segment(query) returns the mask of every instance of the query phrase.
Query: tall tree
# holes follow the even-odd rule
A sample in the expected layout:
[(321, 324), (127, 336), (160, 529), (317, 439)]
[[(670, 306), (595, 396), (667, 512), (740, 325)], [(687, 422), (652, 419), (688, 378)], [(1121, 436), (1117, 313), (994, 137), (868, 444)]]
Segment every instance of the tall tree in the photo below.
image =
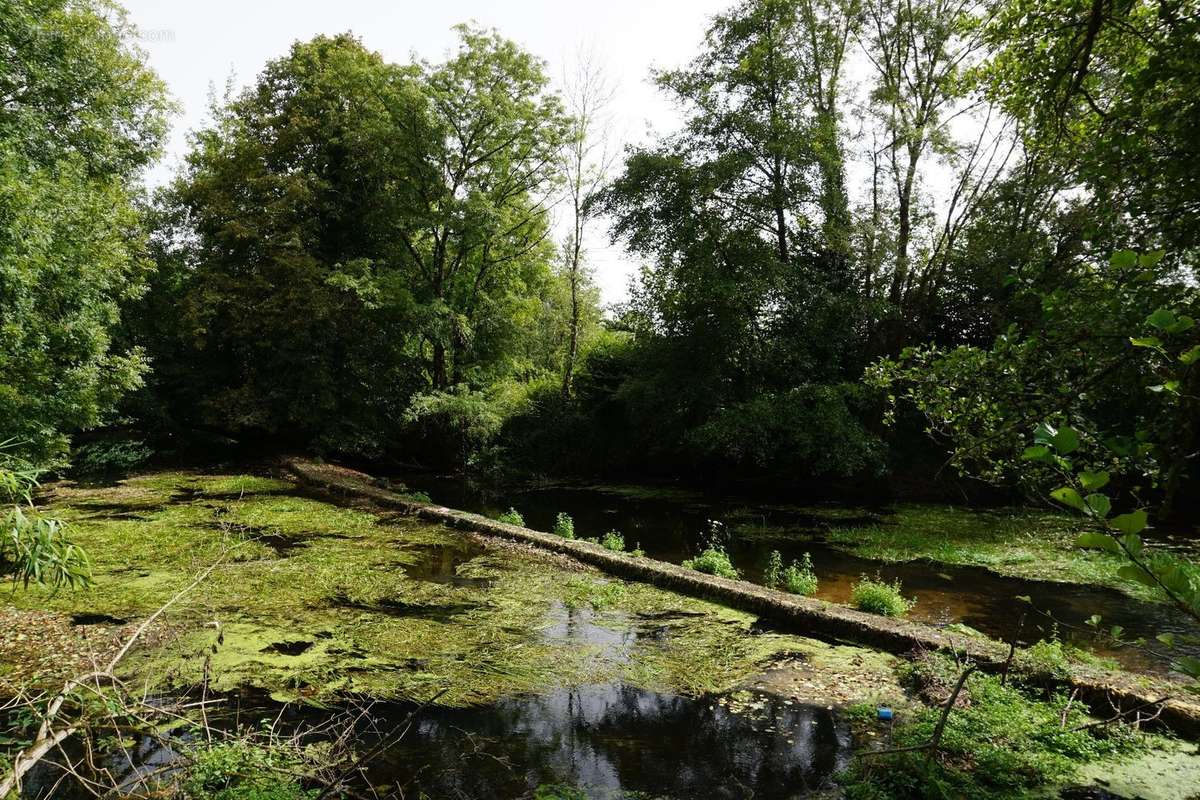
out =
[(436, 391), (465, 380), (489, 328), (503, 327), (512, 312), (505, 306), (544, 276), (549, 250), (548, 204), (559, 179), (559, 155), (569, 125), (560, 100), (550, 89), (543, 63), (496, 33), (459, 25), (460, 48), (446, 64), (421, 66), (425, 107), (420, 115), (393, 108), (394, 119), (403, 134), (396, 156), (404, 166), (405, 179), (392, 185), (399, 222), (394, 231), (402, 242), (417, 288), (417, 299), (430, 307), (423, 333), (427, 344), (429, 381)]
[(141, 352), (114, 348), (112, 338), (122, 302), (141, 291), (147, 268), (142, 231), (133, 204), (138, 172), (159, 153), (170, 105), (163, 86), (132, 44), (134, 33), (117, 6), (102, 1), (2, 0), (0, 8), (0, 163), (0, 441), (17, 440), (26, 457), (43, 462), (63, 456), (69, 433), (101, 423), (123, 393), (137, 386), (145, 367)]
[(617, 154), (610, 146), (610, 122), (606, 113), (615, 93), (593, 56), (582, 54), (578, 57), (574, 73), (565, 76), (565, 98), (571, 121), (563, 162), (571, 229), (564, 244), (564, 272), (569, 292), (569, 329), (562, 371), (562, 397), (567, 400), (571, 396), (585, 308), (588, 304), (584, 296), (590, 287), (591, 279), (585, 260), (585, 234), (597, 212), (596, 202)]

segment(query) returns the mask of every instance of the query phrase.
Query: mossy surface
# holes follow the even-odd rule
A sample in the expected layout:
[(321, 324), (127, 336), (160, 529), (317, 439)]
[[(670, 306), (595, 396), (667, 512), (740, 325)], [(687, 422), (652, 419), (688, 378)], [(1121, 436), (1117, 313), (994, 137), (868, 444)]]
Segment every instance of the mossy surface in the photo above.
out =
[[(780, 653), (828, 647), (792, 635), (750, 632), (755, 616), (637, 583), (628, 583), (511, 546), (496, 546), (410, 517), (339, 506), (298, 493), (290, 483), (260, 476), (176, 472), (145, 475), (98, 489), (59, 484), (46, 493), (46, 510), (69, 521), (76, 540), (90, 551), (95, 567), (96, 588), (77, 592), (15, 591), (4, 598), (13, 614), (47, 610), (66, 616), (83, 612), (134, 621), (150, 615), (210, 564), (221, 562), (211, 575), (165, 614), (154, 636), (124, 662), (126, 676), (159, 687), (188, 687), (208, 676), (213, 691), (260, 687), (282, 698), (328, 699), (346, 691), (382, 698), (427, 698), (444, 689), (440, 702), (459, 705), (489, 702), (505, 694), (604, 680), (621, 680), (656, 690), (694, 693), (726, 690), (750, 678)], [(34, 678), (25, 667), (39, 662), (22, 659), (2, 666), (9, 679)]]
[(829, 543), (864, 558), (893, 562), (927, 559), (953, 565), (984, 567), (1006, 576), (1113, 587), (1139, 599), (1157, 600), (1161, 599), (1143, 585), (1119, 579), (1115, 573), (1124, 562), (1116, 556), (1097, 550), (1082, 551), (1073, 544), (1078, 534), (1077, 520), (1062, 513), (1017, 508), (982, 511), (951, 506), (904, 504), (864, 525), (842, 526), (833, 521), (826, 535)]

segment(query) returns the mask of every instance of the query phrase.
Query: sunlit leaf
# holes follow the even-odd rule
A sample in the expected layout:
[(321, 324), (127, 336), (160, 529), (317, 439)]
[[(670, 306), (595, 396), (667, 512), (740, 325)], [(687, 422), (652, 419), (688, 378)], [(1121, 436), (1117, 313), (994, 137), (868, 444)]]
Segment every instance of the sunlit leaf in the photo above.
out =
[(1102, 518), (1107, 517), (1111, 510), (1111, 502), (1106, 495), (1098, 493), (1092, 493), (1085, 498), (1085, 502), (1092, 513), (1096, 516)]
[(1120, 250), (1113, 253), (1110, 258), (1110, 265), (1116, 269), (1129, 269), (1138, 265), (1138, 254), (1131, 250)]
[(1075, 546), (1084, 549), (1098, 549), (1110, 552), (1117, 553), (1121, 552), (1120, 546), (1111, 536), (1096, 532), (1086, 532), (1079, 535), (1075, 541)]
[(1094, 472), (1084, 471), (1078, 475), (1081, 484), (1085, 490), (1093, 491), (1102, 488), (1109, 483), (1110, 475), (1107, 471), (1100, 471)]
[(1126, 514), (1122, 514), (1112, 518), (1109, 522), (1110, 525), (1125, 534), (1137, 534), (1146, 528), (1148, 517), (1147, 513), (1140, 509)]
[(1086, 513), (1088, 509), (1083, 499), (1075, 489), (1067, 486), (1063, 486), (1053, 490), (1050, 494), (1051, 498), (1062, 504), (1073, 508), (1079, 511)]

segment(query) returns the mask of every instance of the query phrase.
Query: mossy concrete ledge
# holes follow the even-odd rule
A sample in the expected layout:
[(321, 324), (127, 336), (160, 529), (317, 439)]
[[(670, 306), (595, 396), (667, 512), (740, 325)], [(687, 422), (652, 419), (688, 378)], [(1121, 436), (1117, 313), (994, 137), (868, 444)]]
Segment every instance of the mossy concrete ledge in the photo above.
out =
[[(667, 562), (606, 550), (598, 545), (504, 523), (476, 514), (414, 500), (383, 488), (368, 474), (335, 465), (294, 458), (283, 461), (284, 468), (303, 484), (343, 497), (356, 497), (458, 529), (516, 541), (566, 555), (620, 577), (711, 600), (782, 623), (807, 636), (830, 641), (862, 644), (900, 655), (916, 650), (967, 653), (985, 669), (996, 670), (1004, 663), (1009, 649), (1005, 643), (980, 637), (952, 636), (930, 625), (871, 614), (845, 606), (773, 590), (748, 582), (711, 576)], [(1180, 685), (1098, 669), (1077, 669), (1064, 683), (1101, 714), (1111, 715), (1113, 705), (1128, 709), (1153, 706), (1160, 698), (1185, 691)], [(1193, 739), (1200, 737), (1200, 704), (1173, 697), (1161, 704), (1160, 721), (1178, 733)]]

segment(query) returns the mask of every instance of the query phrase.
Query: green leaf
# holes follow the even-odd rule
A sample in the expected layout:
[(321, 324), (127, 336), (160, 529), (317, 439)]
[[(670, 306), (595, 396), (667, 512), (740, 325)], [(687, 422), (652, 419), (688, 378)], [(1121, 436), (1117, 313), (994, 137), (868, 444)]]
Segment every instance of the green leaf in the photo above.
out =
[(1031, 596), (1027, 595), (1018, 595), (1014, 598), (1022, 603), (1032, 604), (1032, 600)]
[(1037, 426), (1034, 432), (1034, 439), (1036, 443), (1049, 445), (1053, 443), (1053, 438), (1058, 431), (1048, 423), (1043, 422)]
[(1053, 490), (1050, 494), (1051, 498), (1063, 504), (1085, 513), (1088, 511), (1083, 499), (1075, 489), (1067, 486), (1063, 486)]
[(1179, 355), (1179, 361), (1186, 365), (1191, 365), (1200, 359), (1200, 345), (1197, 345)]
[(1151, 336), (1145, 337), (1130, 337), (1130, 343), (1135, 347), (1161, 349), (1162, 343), (1158, 337)]
[(1167, 647), (1174, 647), (1175, 643), (1175, 634), (1167, 632), (1156, 635), (1156, 639)]
[(1110, 264), (1113, 268), (1122, 270), (1132, 268), (1138, 264), (1138, 254), (1132, 250), (1127, 249), (1114, 252), (1110, 258)]
[(1078, 477), (1082, 486), (1085, 490), (1092, 491), (1102, 488), (1109, 483), (1110, 475), (1107, 471), (1099, 471), (1095, 472), (1085, 471), (1080, 473)]
[(1034, 461), (1053, 462), (1053, 455), (1048, 447), (1044, 445), (1034, 445), (1026, 448), (1022, 455), (1022, 459), (1027, 460)]
[(1200, 659), (1188, 656), (1182, 656), (1171, 666), (1176, 670), (1185, 674), (1193, 678), (1200, 678)]
[(1165, 308), (1159, 308), (1149, 315), (1146, 319), (1147, 324), (1160, 330), (1166, 330), (1176, 323), (1177, 319), (1177, 315), (1173, 310)]
[(1109, 499), (1106, 495), (1099, 493), (1091, 493), (1085, 498), (1088, 508), (1097, 516), (1101, 518), (1106, 518), (1111, 510), (1111, 503)]
[(1185, 332), (1195, 326), (1195, 321), (1192, 317), (1185, 315), (1180, 315), (1175, 322), (1165, 329), (1168, 334), (1175, 334)]
[(1156, 587), (1157, 584), (1152, 575), (1136, 565), (1128, 564), (1119, 568), (1117, 572), (1117, 576), (1128, 581), (1137, 582), (1150, 587)]
[(1071, 427), (1064, 426), (1055, 433), (1052, 438), (1052, 442), (1058, 452), (1063, 455), (1069, 454), (1078, 448), (1080, 443), (1078, 435)]
[(1074, 543), (1076, 547), (1084, 549), (1096, 549), (1103, 550), (1107, 552), (1120, 553), (1120, 546), (1111, 536), (1096, 532), (1086, 532), (1079, 535)]
[(1148, 517), (1147, 513), (1140, 509), (1129, 513), (1118, 515), (1109, 521), (1110, 525), (1125, 534), (1130, 535), (1136, 535), (1146, 528)]
[(1139, 267), (1147, 268), (1154, 267), (1165, 257), (1165, 250), (1159, 249), (1158, 250), (1150, 251), (1140, 254), (1138, 258)]
[(1123, 626), (1115, 625), (1110, 630), (1110, 634), (1111, 638), (1119, 640), (1124, 630)]
[(1084, 623), (1093, 627), (1098, 627), (1102, 620), (1102, 616), (1098, 614), (1094, 614)]

